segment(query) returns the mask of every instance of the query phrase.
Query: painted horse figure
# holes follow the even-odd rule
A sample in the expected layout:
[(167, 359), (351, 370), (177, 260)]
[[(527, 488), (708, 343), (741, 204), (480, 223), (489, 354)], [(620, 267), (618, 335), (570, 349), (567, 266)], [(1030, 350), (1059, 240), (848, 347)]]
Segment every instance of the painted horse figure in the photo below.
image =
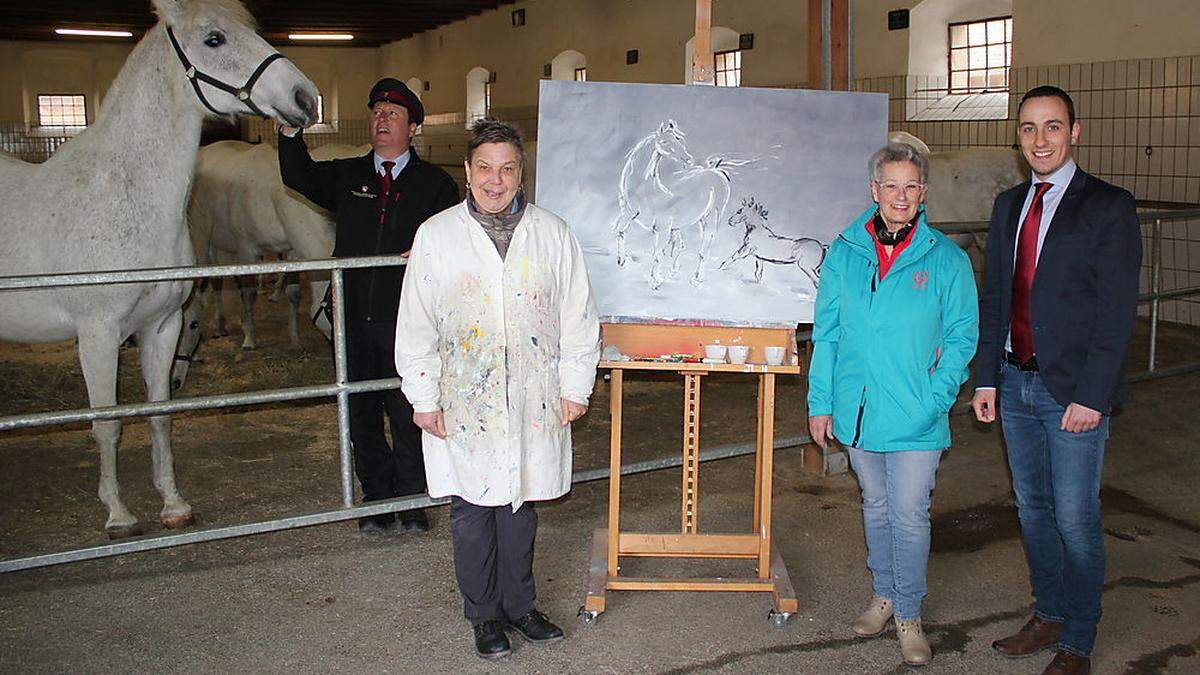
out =
[[(684, 230), (697, 225), (700, 231), (699, 260), (691, 282), (696, 286), (704, 281), (706, 262), (718, 222), (730, 197), (730, 176), (723, 166), (738, 166), (753, 162), (712, 155), (702, 164), (697, 163), (686, 148), (684, 135), (672, 120), (667, 120), (654, 132), (642, 139), (628, 152), (620, 176), (618, 217), (614, 225), (618, 266), (626, 265), (625, 233), (631, 223), (637, 223), (654, 235), (652, 259), (648, 275), (649, 286), (655, 290), (666, 280), (678, 274), (681, 254), (685, 248)], [(665, 258), (670, 260), (670, 269), (663, 271)]]
[(828, 247), (818, 240), (806, 237), (792, 238), (777, 234), (768, 226), (768, 211), (753, 198), (742, 199), (741, 206), (728, 221), (730, 227), (744, 226), (745, 230), (742, 245), (720, 264), (719, 269), (723, 270), (741, 259), (753, 256), (755, 264), (754, 281), (761, 282), (765, 263), (781, 265), (796, 265), (813, 284), (814, 289), (818, 287), (820, 270)]
[[(275, 117), (293, 126), (315, 122), (317, 89), (300, 71), (253, 32), (251, 15), (233, 0), (153, 0), (160, 21), (133, 50), (105, 98), (95, 122), (41, 165), (0, 161), (0, 276), (193, 265), (193, 251), (184, 216), (204, 115), (250, 113)], [(137, 335), (142, 374), (150, 402), (169, 399), (169, 374), (181, 324), (181, 306), (192, 285), (184, 281), (161, 282), (0, 292), (0, 340), (49, 343), (78, 337), (78, 351), (91, 407), (115, 405), (118, 348), (128, 336)], [(121, 423), (117, 420), (92, 423), (102, 462), (98, 495), (108, 508), (107, 531), (114, 537), (138, 532), (137, 520), (121, 501), (116, 473), (116, 455)], [(193, 523), (191, 509), (176, 489), (170, 442), (170, 417), (149, 418), (155, 484), (163, 499), (162, 523), (169, 528)]]

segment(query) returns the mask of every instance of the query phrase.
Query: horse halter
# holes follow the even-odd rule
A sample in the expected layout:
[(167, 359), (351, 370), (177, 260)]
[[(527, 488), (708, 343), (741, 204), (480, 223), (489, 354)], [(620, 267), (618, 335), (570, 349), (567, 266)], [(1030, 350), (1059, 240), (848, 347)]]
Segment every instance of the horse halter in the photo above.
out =
[(224, 114), (217, 110), (208, 102), (201, 89), (200, 85), (201, 81), (233, 95), (240, 101), (253, 113), (263, 118), (269, 118), (253, 101), (251, 95), (254, 86), (265, 71), (275, 60), (285, 58), (281, 53), (275, 52), (265, 58), (258, 66), (243, 86), (236, 88), (196, 69), (186, 56), (175, 36), (171, 26), (167, 26), (166, 32), (181, 64), (185, 69), (185, 74), (192, 85), (196, 94), (205, 107), (215, 114), (220, 115)]

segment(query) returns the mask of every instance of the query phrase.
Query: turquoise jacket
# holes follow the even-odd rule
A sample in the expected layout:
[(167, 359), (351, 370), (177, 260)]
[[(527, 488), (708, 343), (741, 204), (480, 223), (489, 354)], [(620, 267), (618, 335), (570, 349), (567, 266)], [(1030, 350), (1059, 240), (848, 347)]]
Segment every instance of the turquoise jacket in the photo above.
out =
[(966, 253), (944, 235), (927, 225), (923, 206), (910, 242), (880, 281), (873, 239), (864, 227), (878, 210), (872, 205), (832, 243), (822, 266), (814, 319), (812, 359), (809, 372), (808, 415), (833, 415), (834, 436), (845, 445), (872, 451), (939, 450), (950, 446), (948, 412), (968, 374), (968, 364), (975, 352), (979, 327), (977, 292), (971, 264)]

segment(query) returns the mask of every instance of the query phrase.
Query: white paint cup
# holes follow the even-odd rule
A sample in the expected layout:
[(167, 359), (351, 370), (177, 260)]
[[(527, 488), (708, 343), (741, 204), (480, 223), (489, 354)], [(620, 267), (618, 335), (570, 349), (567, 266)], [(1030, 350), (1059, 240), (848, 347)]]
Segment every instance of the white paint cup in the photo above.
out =
[(736, 345), (728, 347), (729, 362), (732, 364), (745, 364), (747, 361), (751, 350), (751, 346)]
[(717, 344), (705, 345), (704, 350), (705, 356), (708, 360), (725, 362), (726, 354), (727, 350), (726, 346)]
[(774, 346), (768, 346), (763, 348), (767, 365), (776, 366), (782, 365), (784, 360), (786, 350), (784, 347)]

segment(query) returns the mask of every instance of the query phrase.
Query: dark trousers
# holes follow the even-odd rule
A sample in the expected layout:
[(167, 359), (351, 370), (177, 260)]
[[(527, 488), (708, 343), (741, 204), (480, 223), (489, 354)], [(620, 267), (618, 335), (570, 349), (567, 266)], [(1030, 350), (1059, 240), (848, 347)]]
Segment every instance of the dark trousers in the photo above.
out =
[(532, 568), (535, 536), (538, 518), (532, 503), (526, 502), (514, 513), (511, 506), (485, 507), (474, 505), (456, 496), (451, 499), (451, 528), (456, 576), (464, 601), (464, 616), (474, 625), (490, 620), (517, 619), (534, 609), (535, 587)]
[[(426, 488), (420, 428), (413, 423), (413, 409), (399, 389), (375, 392), (352, 394), (349, 401), (350, 434), (354, 452), (355, 470), (361, 484), (364, 501), (374, 501), (422, 493)], [(394, 362), (395, 324), (349, 320), (347, 324), (347, 356), (348, 376), (351, 381), (398, 377)], [(392, 441), (390, 446), (384, 430), (384, 413), (388, 418)]]

